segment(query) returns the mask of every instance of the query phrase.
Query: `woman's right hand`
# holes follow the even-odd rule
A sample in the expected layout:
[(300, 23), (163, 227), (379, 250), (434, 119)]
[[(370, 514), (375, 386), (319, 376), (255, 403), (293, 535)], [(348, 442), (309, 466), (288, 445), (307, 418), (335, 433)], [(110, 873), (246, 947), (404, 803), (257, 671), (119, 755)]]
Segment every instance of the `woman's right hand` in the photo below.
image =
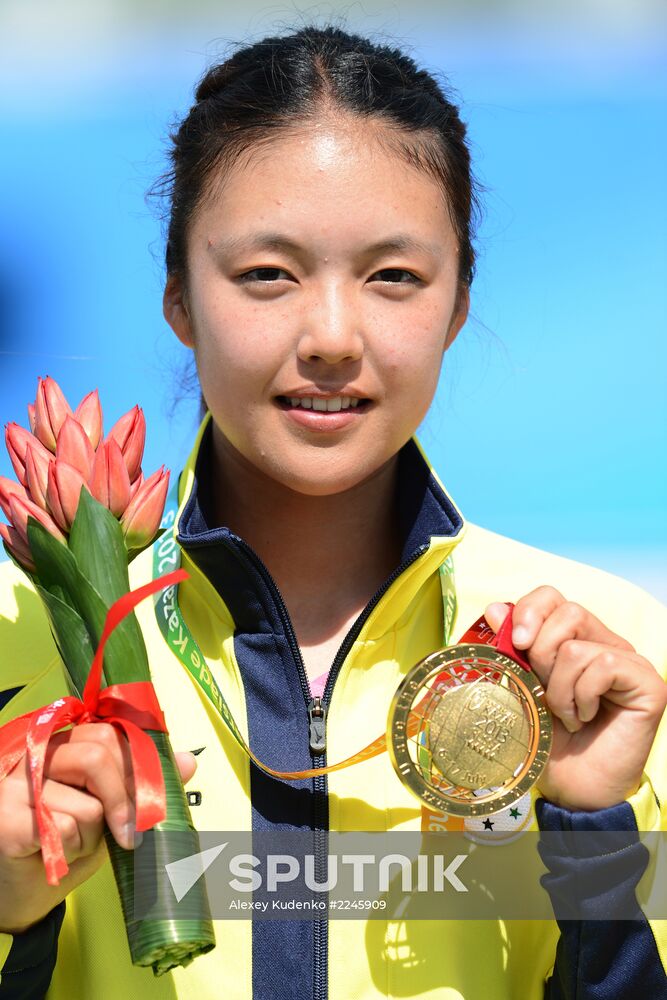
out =
[[(98, 870), (108, 855), (103, 835), (105, 821), (119, 846), (128, 849), (134, 848), (134, 790), (128, 743), (123, 733), (106, 722), (81, 725), (52, 737), (47, 748), (44, 771), (43, 798), (50, 809), (62, 840), (69, 871), (57, 887), (48, 885), (41, 852), (27, 754), (0, 783), (0, 932), (21, 933), (40, 920), (75, 888)], [(197, 760), (190, 752), (175, 754), (184, 784), (193, 776)]]

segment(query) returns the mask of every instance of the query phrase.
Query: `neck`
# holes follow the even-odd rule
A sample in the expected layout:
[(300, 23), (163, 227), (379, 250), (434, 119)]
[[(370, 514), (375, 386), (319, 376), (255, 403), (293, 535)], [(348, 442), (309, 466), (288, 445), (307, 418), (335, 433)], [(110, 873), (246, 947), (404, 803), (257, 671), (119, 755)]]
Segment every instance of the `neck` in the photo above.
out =
[(217, 523), (225, 525), (245, 540), (264, 562), (275, 581), (287, 606), (300, 642), (307, 647), (331, 636), (353, 620), (399, 562), (401, 549), (395, 502), (396, 490), (397, 456), (363, 482), (344, 492), (328, 496), (311, 496), (298, 493), (267, 477), (243, 459), (220, 434), (214, 433), (214, 459), (213, 504)]

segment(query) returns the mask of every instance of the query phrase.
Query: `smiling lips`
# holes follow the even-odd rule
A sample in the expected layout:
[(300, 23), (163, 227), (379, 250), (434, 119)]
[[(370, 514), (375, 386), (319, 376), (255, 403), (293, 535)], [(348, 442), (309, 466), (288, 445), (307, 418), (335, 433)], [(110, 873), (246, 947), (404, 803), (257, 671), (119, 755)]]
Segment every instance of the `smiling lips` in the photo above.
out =
[(321, 412), (336, 412), (350, 408), (356, 408), (361, 401), (358, 397), (342, 396), (338, 396), (330, 398), (325, 398), (314, 396), (305, 396), (303, 397), (283, 397), (289, 404), (293, 408), (297, 408), (310, 409)]
[(371, 399), (341, 395), (328, 397), (303, 395), (298, 397), (286, 396), (277, 396), (277, 402), (281, 409), (288, 414), (301, 425), (315, 429), (322, 429), (327, 428), (333, 430), (341, 428), (353, 421), (360, 415), (366, 412), (371, 405)]

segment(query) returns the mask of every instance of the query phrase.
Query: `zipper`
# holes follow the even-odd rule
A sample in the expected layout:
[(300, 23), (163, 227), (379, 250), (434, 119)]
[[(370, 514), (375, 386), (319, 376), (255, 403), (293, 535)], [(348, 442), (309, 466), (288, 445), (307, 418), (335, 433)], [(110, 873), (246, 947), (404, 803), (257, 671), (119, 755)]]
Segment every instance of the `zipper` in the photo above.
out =
[[(326, 767), (326, 740), (325, 736), (326, 716), (334, 684), (340, 669), (364, 625), (383, 596), (404, 571), (429, 549), (429, 544), (423, 544), (413, 551), (385, 581), (368, 603), (351, 627), (337, 652), (330, 670), (322, 697), (312, 697), (303, 659), (289, 614), (276, 583), (264, 563), (250, 546), (238, 536), (233, 535), (234, 540), (256, 569), (268, 587), (279, 613), (298, 673), (308, 714), (309, 730), (309, 742), (313, 769)], [(328, 850), (328, 800), (327, 775), (313, 777), (314, 813), (314, 828), (313, 832), (316, 880), (321, 884), (325, 879), (325, 869)], [(317, 918), (314, 922), (313, 1000), (328, 1000), (328, 918)]]
[[(279, 613), (298, 673), (308, 714), (311, 763), (313, 768), (326, 767), (326, 747), (325, 734), (326, 710), (320, 697), (312, 697), (303, 659), (289, 614), (276, 583), (264, 563), (249, 545), (237, 536), (233, 536), (236, 542), (263, 579), (272, 596)], [(315, 877), (320, 885), (324, 880), (328, 841), (328, 808), (326, 775), (313, 777), (313, 845)], [(313, 1000), (328, 1000), (328, 922), (326, 918), (315, 918), (313, 932)]]
[(308, 707), (309, 723), (309, 739), (311, 752), (318, 755), (325, 752), (326, 748), (325, 734), (326, 714), (326, 709), (322, 704), (321, 697), (316, 697), (310, 700)]
[[(401, 563), (374, 595), (353, 624), (336, 654), (326, 682), (322, 698), (313, 699), (322, 710), (323, 756), (316, 766), (326, 766), (324, 734), (326, 715), (335, 681), (341, 667), (363, 627), (374, 609), (395, 580), (428, 549), (429, 545), (423, 544)], [(328, 922), (324, 920), (315, 924), (315, 957), (314, 1000), (327, 1000), (328, 992)], [(323, 801), (327, 807), (326, 828), (321, 830), (316, 822), (315, 841), (315, 868), (318, 880), (323, 881), (325, 877), (324, 867), (328, 849), (328, 826), (327, 775), (313, 778), (315, 789), (321, 784)]]

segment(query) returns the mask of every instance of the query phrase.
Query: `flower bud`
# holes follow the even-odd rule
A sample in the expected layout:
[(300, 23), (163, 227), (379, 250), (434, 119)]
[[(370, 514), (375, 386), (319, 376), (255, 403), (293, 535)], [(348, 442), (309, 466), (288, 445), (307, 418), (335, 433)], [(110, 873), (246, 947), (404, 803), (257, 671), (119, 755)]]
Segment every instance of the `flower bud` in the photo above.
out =
[(87, 482), (90, 478), (92, 473), (95, 454), (89, 439), (82, 425), (73, 416), (67, 416), (58, 435), (56, 450), (56, 460), (67, 464), (78, 470)]
[(35, 438), (34, 443), (29, 444), (26, 453), (26, 480), (30, 499), (44, 510), (48, 509), (46, 496), (48, 481), (48, 470), (54, 459), (50, 452), (43, 448), (36, 448), (33, 444), (39, 444)]
[(35, 408), (34, 404), (28, 404), (27, 408), (28, 410), (29, 422), (30, 430), (34, 435), (35, 423)]
[(163, 514), (169, 482), (169, 473), (163, 466), (144, 482), (128, 505), (120, 521), (128, 550), (143, 548), (151, 542), (159, 527)]
[(93, 449), (97, 448), (100, 442), (102, 436), (103, 422), (103, 416), (98, 391), (94, 390), (86, 395), (75, 410), (74, 417), (82, 426), (90, 442)]
[(144, 477), (142, 471), (131, 485), (130, 492), (130, 501), (134, 497), (145, 481)]
[(26, 454), (28, 446), (43, 454), (48, 459), (52, 458), (51, 454), (38, 439), (25, 429), (16, 423), (7, 423), (5, 430), (5, 440), (11, 462), (17, 477), (23, 486), (27, 486), (26, 469)]
[(30, 572), (34, 572), (36, 568), (28, 545), (23, 540), (18, 532), (12, 526), (0, 523), (0, 537), (3, 541), (6, 548), (23, 567)]
[(24, 487), (18, 483), (5, 477), (0, 477), (0, 507), (7, 518), (11, 520), (10, 507), (10, 496), (17, 496), (24, 501), (30, 499)]
[(49, 465), (47, 492), (46, 496), (48, 508), (58, 526), (63, 532), (68, 533), (74, 520), (78, 506), (82, 487), (89, 488), (79, 470), (63, 461), (57, 459)]
[(131, 484), (135, 481), (140, 473), (145, 441), (146, 426), (143, 411), (136, 405), (135, 407), (119, 419), (111, 430), (107, 440), (112, 438), (116, 440), (120, 447), (123, 455)]
[(96, 500), (106, 507), (117, 517), (121, 516), (129, 503), (131, 486), (129, 476), (121, 450), (116, 440), (112, 438), (98, 447), (95, 457), (92, 476), (90, 482), (91, 493)]
[(47, 531), (61, 542), (65, 543), (65, 537), (48, 513), (29, 500), (25, 500), (13, 494), (10, 498), (10, 519), (13, 527), (18, 533), (25, 544), (29, 546), (27, 529), (29, 515), (40, 523)]
[(67, 416), (72, 416), (72, 411), (56, 381), (49, 376), (45, 379), (39, 379), (37, 395), (35, 403), (35, 424), (34, 431), (35, 435), (47, 449), (55, 454), (58, 435)]

